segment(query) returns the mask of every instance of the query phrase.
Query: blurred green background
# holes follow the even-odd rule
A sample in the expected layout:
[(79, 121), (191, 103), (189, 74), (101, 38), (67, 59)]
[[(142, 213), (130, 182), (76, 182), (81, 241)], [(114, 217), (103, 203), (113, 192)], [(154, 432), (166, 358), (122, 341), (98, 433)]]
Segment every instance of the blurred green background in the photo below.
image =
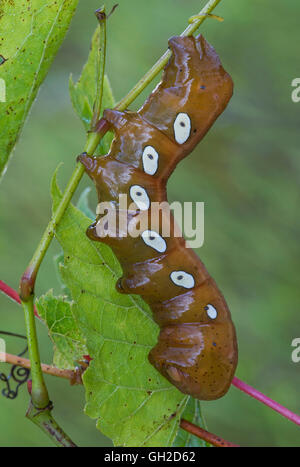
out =
[[(299, 45), (300, 1), (223, 0), (214, 13), (225, 17), (223, 24), (209, 18), (200, 29), (216, 49), (235, 83), (235, 94), (228, 108), (196, 150), (181, 163), (169, 182), (169, 201), (205, 201), (205, 244), (198, 252), (227, 299), (236, 325), (239, 343), (239, 362), (237, 376), (294, 411), (300, 413), (298, 390), (300, 365), (291, 362), (291, 339), (300, 337), (299, 302), (300, 267), (299, 262), (299, 179), (300, 175), (299, 142), (300, 105), (291, 101), (291, 80), (300, 76)], [(39, 94), (7, 172), (0, 186), (0, 278), (15, 288), (50, 217), (49, 183), (54, 170), (60, 162), (64, 163), (59, 172), (60, 185), (64, 187), (74, 167), (76, 155), (82, 151), (85, 137), (82, 126), (71, 106), (68, 94), (68, 79), (71, 71), (76, 79), (87, 57), (90, 39), (97, 24), (92, 11), (101, 6), (98, 0), (81, 0), (69, 33)], [(197, 0), (120, 0), (118, 8), (108, 21), (108, 62), (107, 69), (117, 101), (123, 96), (165, 50), (168, 38), (184, 29), (188, 17), (198, 12), (206, 2)], [(238, 444), (249, 446), (299, 446), (300, 428), (233, 388), (222, 400), (201, 404), (210, 430)], [(72, 438), (82, 446), (110, 445), (95, 428), (95, 423), (83, 414), (84, 389), (47, 377), (50, 394), (55, 403), (55, 415)], [(0, 396), (0, 446), (32, 446), (51, 445), (47, 438), (24, 417), (29, 397), (23, 387), (19, 398), (12, 402)], [(21, 308), (0, 295), (1, 329), (25, 333)], [(37, 293), (41, 294), (51, 288), (60, 290), (52, 260), (59, 247), (53, 242), (38, 279)], [(51, 345), (44, 328), (39, 325), (42, 361), (51, 362)], [(8, 351), (15, 354), (22, 349), (23, 343), (8, 338)], [(76, 197), (89, 182), (85, 176)], [(106, 2), (108, 12), (116, 0)], [(148, 88), (138, 104), (150, 93)], [(94, 192), (90, 203), (95, 207)]]

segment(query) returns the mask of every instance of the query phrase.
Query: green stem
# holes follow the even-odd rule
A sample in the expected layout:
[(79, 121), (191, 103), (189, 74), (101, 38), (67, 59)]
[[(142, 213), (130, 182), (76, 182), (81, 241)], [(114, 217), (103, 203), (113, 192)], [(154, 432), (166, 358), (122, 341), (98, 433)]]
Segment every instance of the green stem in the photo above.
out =
[(76, 446), (66, 433), (59, 426), (54, 419), (51, 413), (52, 407), (50, 402), (49, 407), (42, 410), (37, 409), (31, 401), (26, 416), (29, 419), (34, 423), (47, 434), (58, 447), (76, 447)]
[(95, 102), (94, 107), (94, 111), (91, 123), (91, 129), (94, 130), (99, 119), (102, 106), (103, 93), (104, 77), (105, 72), (106, 52), (106, 20), (105, 7), (103, 7), (95, 12), (96, 16), (99, 22), (100, 31), (99, 36), (99, 44), (98, 55), (99, 63), (97, 69), (98, 76), (97, 77), (97, 85)]
[(47, 389), (45, 384), (41, 367), (40, 356), (38, 346), (36, 328), (35, 318), (33, 308), (33, 294), (28, 301), (23, 303), (23, 306), (25, 318), (25, 324), (27, 332), (27, 337), (29, 357), (31, 362), (31, 366), (32, 388), (31, 392), (32, 398), (37, 409), (43, 409), (48, 406), (50, 402)]
[(30, 392), (31, 394), (31, 401), (26, 416), (44, 431), (54, 442), (58, 446), (71, 447), (75, 447), (75, 445), (64, 431), (60, 427), (54, 419), (51, 413), (53, 407), (50, 401), (46, 385), (44, 379), (40, 359), (36, 329), (33, 301), (34, 296), (31, 295), (30, 299), (22, 304), (24, 311), (29, 354), (31, 369), (32, 384)]

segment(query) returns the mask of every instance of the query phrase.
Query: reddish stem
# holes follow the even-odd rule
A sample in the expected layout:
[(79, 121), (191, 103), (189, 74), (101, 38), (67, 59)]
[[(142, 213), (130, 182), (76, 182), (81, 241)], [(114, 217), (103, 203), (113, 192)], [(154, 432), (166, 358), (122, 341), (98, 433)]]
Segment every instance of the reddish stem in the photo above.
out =
[(18, 293), (13, 289), (7, 285), (7, 284), (0, 280), (0, 288), (1, 292), (2, 292), (8, 296), (13, 300), (20, 304), (20, 299)]
[[(20, 298), (17, 292), (5, 283), (4, 282), (0, 280), (0, 292), (4, 293), (6, 295), (19, 304), (21, 304)], [(35, 307), (34, 308), (35, 317), (40, 318), (37, 311)]]
[(214, 434), (211, 433), (203, 429), (184, 419), (181, 419), (180, 426), (181, 428), (190, 433), (211, 444), (214, 446), (219, 447), (239, 447), (239, 446), (223, 439)]
[(240, 390), (257, 400), (261, 402), (280, 414), (291, 421), (300, 426), (300, 416), (292, 412), (283, 406), (276, 402), (271, 399), (249, 385), (235, 377), (231, 383)]
[[(41, 364), (42, 371), (46, 374), (70, 380), (71, 385), (82, 384), (82, 380), (81, 377), (83, 373), (84, 369), (79, 368), (78, 370), (69, 370), (61, 369), (45, 364)], [(29, 369), (31, 368), (30, 360), (21, 357), (16, 355), (6, 353), (4, 358), (5, 363), (7, 363)], [(28, 391), (31, 393), (32, 386), (32, 381), (28, 383)]]

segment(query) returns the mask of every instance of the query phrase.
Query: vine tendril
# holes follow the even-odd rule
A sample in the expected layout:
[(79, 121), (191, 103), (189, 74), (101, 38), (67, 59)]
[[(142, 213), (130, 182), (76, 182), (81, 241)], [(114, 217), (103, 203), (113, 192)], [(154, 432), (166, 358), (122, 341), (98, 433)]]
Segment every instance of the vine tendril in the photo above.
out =
[[(0, 380), (6, 384), (6, 387), (2, 389), (1, 394), (8, 399), (14, 399), (18, 396), (19, 390), (22, 385), (28, 381), (30, 374), (30, 369), (26, 368), (16, 365), (12, 365), (8, 376), (4, 373), (0, 373)], [(0, 331), (0, 334), (10, 336), (16, 337), (22, 339), (27, 340), (25, 336), (15, 333), (4, 331)], [(18, 357), (22, 357), (28, 350), (27, 344), (25, 348), (20, 354), (19, 352)], [(12, 389), (11, 382), (17, 383), (15, 389)]]

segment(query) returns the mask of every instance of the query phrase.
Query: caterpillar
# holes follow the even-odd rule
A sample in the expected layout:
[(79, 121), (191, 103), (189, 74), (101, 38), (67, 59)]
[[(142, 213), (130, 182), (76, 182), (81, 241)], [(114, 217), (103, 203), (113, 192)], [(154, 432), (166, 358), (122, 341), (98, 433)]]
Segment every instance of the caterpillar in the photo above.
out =
[[(202, 400), (212, 400), (223, 396), (230, 386), (237, 364), (237, 344), (235, 330), (227, 304), (216, 284), (197, 255), (188, 247), (182, 236), (175, 236), (175, 220), (171, 217), (170, 236), (164, 237), (159, 224), (157, 229), (144, 230), (139, 236), (123, 236), (119, 230), (117, 236), (107, 225), (100, 229), (102, 214), (98, 212), (96, 220), (86, 231), (90, 239), (108, 244), (113, 250), (120, 262), (124, 276), (117, 281), (117, 288), (120, 293), (138, 294), (148, 303), (160, 328), (157, 345), (149, 352), (149, 361), (158, 371), (182, 392)], [(178, 162), (189, 154), (206, 133), (228, 104), (233, 92), (233, 81), (224, 69), (216, 52), (203, 36), (193, 37), (173, 37), (168, 41), (172, 55), (164, 70), (161, 82), (137, 112), (105, 110), (103, 116), (115, 134), (109, 154), (100, 158), (81, 154), (79, 159), (96, 186), (99, 202), (106, 201), (119, 210), (118, 215), (122, 214), (119, 195), (125, 193), (136, 208), (128, 211), (127, 223), (139, 216), (139, 222), (150, 219), (153, 203), (167, 202), (166, 183)]]

